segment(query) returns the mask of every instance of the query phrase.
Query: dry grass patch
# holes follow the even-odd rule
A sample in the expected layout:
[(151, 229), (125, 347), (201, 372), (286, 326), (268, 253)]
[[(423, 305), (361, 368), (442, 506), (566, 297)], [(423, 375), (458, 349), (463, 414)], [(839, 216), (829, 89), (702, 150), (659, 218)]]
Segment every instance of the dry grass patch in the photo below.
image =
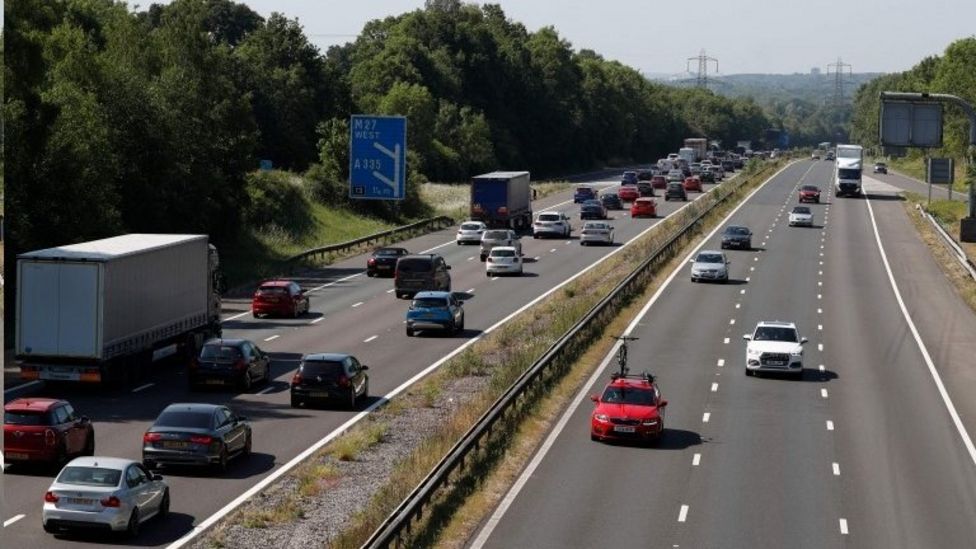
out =
[(295, 495), (287, 498), (280, 504), (268, 509), (252, 510), (242, 514), (240, 522), (245, 528), (266, 528), (270, 526), (290, 523), (304, 517), (304, 511), (301, 507)]
[(385, 436), (388, 428), (387, 423), (367, 420), (366, 424), (352, 429), (335, 440), (328, 450), (335, 458), (341, 461), (355, 461), (362, 452), (381, 442)]

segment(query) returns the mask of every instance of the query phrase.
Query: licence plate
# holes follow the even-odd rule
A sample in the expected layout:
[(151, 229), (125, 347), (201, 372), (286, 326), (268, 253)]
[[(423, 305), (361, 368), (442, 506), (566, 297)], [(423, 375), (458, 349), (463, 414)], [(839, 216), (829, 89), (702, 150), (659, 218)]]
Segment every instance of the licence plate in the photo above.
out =
[(49, 370), (42, 370), (39, 377), (42, 379), (65, 381), (69, 380), (72, 381), (80, 381), (80, 373), (64, 372)]
[(186, 449), (190, 447), (190, 443), (183, 441), (163, 441), (163, 447), (169, 449)]
[(206, 384), (211, 385), (222, 385), (223, 381), (222, 380), (210, 379), (211, 380), (206, 380)]
[(782, 366), (786, 364), (784, 361), (769, 361), (768, 364), (776, 366)]
[(614, 432), (629, 433), (634, 433), (636, 430), (634, 426), (614, 426)]
[(379, 265), (376, 267), (380, 270), (388, 270), (392, 267), (389, 265)]
[(28, 454), (16, 452), (4, 452), (5, 459), (12, 460), (25, 460), (29, 459)]
[(70, 497), (65, 499), (67, 503), (73, 505), (78, 505), (87, 506), (95, 504), (95, 499), (83, 498), (76, 498)]
[(316, 392), (312, 392), (311, 391), (310, 396), (314, 398), (327, 398), (331, 397), (329, 392), (324, 392), (318, 391)]

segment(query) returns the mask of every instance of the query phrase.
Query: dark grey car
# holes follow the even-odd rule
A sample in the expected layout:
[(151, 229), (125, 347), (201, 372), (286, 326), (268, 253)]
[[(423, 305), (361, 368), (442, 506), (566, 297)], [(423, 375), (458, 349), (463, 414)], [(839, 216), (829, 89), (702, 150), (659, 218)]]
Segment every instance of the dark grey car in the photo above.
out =
[(732, 225), (725, 228), (721, 236), (721, 249), (733, 248), (751, 250), (751, 241), (752, 233), (747, 227), (741, 226), (736, 226)]
[(680, 200), (687, 201), (688, 199), (687, 193), (682, 182), (668, 182), (665, 194), (665, 201), (676, 200)]
[(226, 471), (229, 459), (235, 456), (251, 454), (252, 431), (246, 417), (237, 415), (227, 406), (205, 403), (178, 403), (167, 406), (144, 435), (143, 441), (142, 460), (147, 469), (155, 469), (162, 465), (214, 466), (220, 472)]
[(360, 400), (368, 398), (369, 387), (368, 366), (360, 364), (355, 357), (342, 353), (315, 353), (304, 356), (290, 384), (291, 407), (302, 406), (310, 402), (335, 402), (354, 410)]

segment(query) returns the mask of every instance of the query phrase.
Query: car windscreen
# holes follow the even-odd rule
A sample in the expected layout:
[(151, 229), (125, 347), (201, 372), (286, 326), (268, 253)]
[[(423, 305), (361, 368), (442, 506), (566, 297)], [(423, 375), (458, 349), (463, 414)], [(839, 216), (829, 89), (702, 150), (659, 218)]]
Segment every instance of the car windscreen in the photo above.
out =
[(462, 230), (471, 231), (476, 231), (482, 228), (481, 224), (475, 223), (464, 223), (460, 226)]
[(10, 425), (33, 426), (43, 426), (52, 425), (51, 414), (46, 412), (30, 411), (5, 411), (4, 418), (4, 423)]
[[(447, 308), (447, 300), (443, 298), (429, 297), (421, 298), (414, 299), (411, 305), (412, 308)], [(492, 255), (497, 255), (493, 251)]]
[(397, 263), (397, 270), (402, 273), (421, 273), (430, 272), (432, 269), (432, 261), (427, 258), (401, 258)]
[(507, 239), (508, 235), (507, 231), (501, 230), (491, 230), (493, 231), (488, 231), (484, 234), (483, 238), (487, 240), (502, 240)]
[(699, 263), (724, 263), (724, 259), (721, 254), (711, 253), (701, 253), (696, 257), (695, 261)]
[(193, 428), (201, 428), (210, 429), (213, 415), (211, 410), (190, 411), (188, 410), (172, 410), (168, 411), (164, 411), (157, 419), (154, 426)]
[(515, 257), (515, 250), (507, 249), (496, 249), (498, 248), (492, 250), (491, 257)]
[(818, 192), (819, 188), (815, 186), (808, 185), (801, 187), (801, 190), (806, 191)]
[(215, 360), (232, 361), (241, 357), (241, 351), (237, 347), (225, 345), (204, 345), (201, 351), (200, 358), (208, 360)]
[(620, 387), (609, 387), (605, 389), (600, 402), (609, 403), (652, 406), (655, 405), (655, 394), (653, 391), (640, 389), (631, 389)]
[(584, 225), (583, 230), (605, 230), (609, 227), (603, 223), (588, 223)]
[(302, 374), (308, 376), (320, 376), (326, 378), (335, 378), (341, 375), (345, 375), (345, 371), (342, 363), (334, 361), (305, 361), (302, 365)]
[(113, 487), (118, 486), (121, 479), (122, 471), (120, 470), (100, 467), (69, 466), (64, 468), (57, 478), (56, 482), (64, 484), (104, 487)]
[(760, 326), (756, 331), (753, 339), (756, 341), (770, 341), (793, 342), (797, 342), (796, 331), (790, 328), (769, 326)]
[(557, 214), (542, 214), (538, 216), (538, 220), (541, 221), (551, 222), (560, 220), (560, 216)]
[(810, 214), (811, 210), (807, 207), (795, 207), (792, 212), (792, 213), (803, 214)]
[(394, 256), (403, 255), (400, 249), (396, 248), (383, 248), (377, 249), (374, 253), (374, 255), (379, 256)]
[(261, 286), (258, 291), (259, 295), (264, 296), (283, 296), (287, 295), (287, 290), (285, 287), (277, 286)]
[(845, 180), (861, 180), (861, 170), (852, 168), (839, 168), (838, 171), (838, 178)]
[(615, 201), (619, 199), (618, 195), (614, 193), (609, 193), (607, 194), (603, 194), (601, 197), (602, 201), (605, 202)]
[(748, 229), (744, 227), (728, 227), (725, 231), (726, 234), (735, 235), (748, 235), (749, 233)]

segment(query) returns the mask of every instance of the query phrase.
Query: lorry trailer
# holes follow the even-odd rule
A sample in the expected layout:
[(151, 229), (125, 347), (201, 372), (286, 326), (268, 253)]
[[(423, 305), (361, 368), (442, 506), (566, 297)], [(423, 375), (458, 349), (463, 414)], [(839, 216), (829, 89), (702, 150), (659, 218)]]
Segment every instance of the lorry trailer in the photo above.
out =
[(532, 225), (533, 219), (531, 203), (530, 172), (526, 171), (497, 171), (476, 176), (472, 179), (470, 199), (470, 216), (472, 220), (482, 221), (492, 228), (509, 228), (515, 230), (529, 229)]

